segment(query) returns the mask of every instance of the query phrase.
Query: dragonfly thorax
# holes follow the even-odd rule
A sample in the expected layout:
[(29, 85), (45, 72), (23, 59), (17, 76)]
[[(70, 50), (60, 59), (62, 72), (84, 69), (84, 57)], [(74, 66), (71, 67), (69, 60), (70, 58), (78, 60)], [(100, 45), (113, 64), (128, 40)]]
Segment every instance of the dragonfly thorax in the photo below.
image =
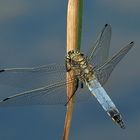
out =
[(73, 70), (75, 76), (76, 76), (83, 81), (87, 81), (85, 82), (92, 80), (94, 76), (93, 75), (93, 67), (89, 64), (84, 55), (85, 54), (83, 54), (78, 51), (69, 51), (66, 58), (66, 66), (68, 71), (71, 70)]

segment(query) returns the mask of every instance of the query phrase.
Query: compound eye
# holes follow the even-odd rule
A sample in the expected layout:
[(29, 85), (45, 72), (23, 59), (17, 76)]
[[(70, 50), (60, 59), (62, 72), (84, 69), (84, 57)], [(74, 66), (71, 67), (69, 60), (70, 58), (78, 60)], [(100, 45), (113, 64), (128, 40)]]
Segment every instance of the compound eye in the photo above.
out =
[(69, 55), (75, 52), (73, 51), (75, 50), (72, 50), (68, 52)]
[(70, 54), (72, 52), (70, 51), (67, 53)]

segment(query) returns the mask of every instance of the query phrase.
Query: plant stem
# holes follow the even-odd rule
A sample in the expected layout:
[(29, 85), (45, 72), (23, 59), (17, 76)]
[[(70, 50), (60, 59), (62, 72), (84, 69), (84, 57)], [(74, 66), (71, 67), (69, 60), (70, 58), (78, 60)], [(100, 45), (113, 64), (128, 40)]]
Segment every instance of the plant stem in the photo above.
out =
[[(68, 0), (67, 18), (67, 52), (77, 49), (80, 50), (81, 42), (82, 24), (82, 16), (83, 4), (83, 0)], [(68, 140), (69, 136), (69, 133), (71, 124), (73, 109), (74, 105), (73, 102), (73, 98), (68, 102), (67, 106), (67, 110), (66, 114), (64, 127), (63, 140)], [(70, 98), (73, 93), (74, 89), (74, 82), (67, 85), (67, 95), (68, 99)], [(67, 73), (67, 80), (68, 80), (75, 77), (72, 71), (71, 71)]]

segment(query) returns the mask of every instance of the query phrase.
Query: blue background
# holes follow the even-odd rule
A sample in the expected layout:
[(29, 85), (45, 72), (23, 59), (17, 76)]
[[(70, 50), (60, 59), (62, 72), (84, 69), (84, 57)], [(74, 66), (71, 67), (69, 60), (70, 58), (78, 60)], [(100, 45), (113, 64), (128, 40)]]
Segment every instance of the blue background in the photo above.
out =
[[(76, 139), (79, 140), (95, 139), (99, 140), (103, 139), (124, 140), (136, 140), (140, 139), (140, 85), (139, 87), (140, 79), (140, 55), (139, 57), (140, 49), (140, 44), (139, 40), (140, 34), (140, 1), (136, 0), (124, 0), (120, 1), (104, 0), (87, 0), (84, 3), (83, 30), (82, 43), (81, 51), (87, 51), (90, 47), (105, 23), (111, 24), (113, 32), (111, 44), (110, 55), (111, 55), (131, 41), (135, 40), (135, 46), (128, 54), (118, 65), (114, 71), (105, 87), (107, 91), (122, 113), (127, 127), (124, 131), (112, 123), (112, 122), (97, 102), (95, 99), (93, 102), (77, 104), (75, 105), (72, 124), (70, 134), (70, 140)], [(54, 0), (0, 0), (0, 67), (24, 67), (40, 65), (64, 61), (63, 59), (66, 53), (66, 20), (67, 0), (61, 0), (58, 1)], [(0, 140), (37, 140), (39, 139), (44, 140), (58, 140), (62, 139), (64, 121), (66, 108), (63, 106), (31, 106), (33, 107), (5, 108), (0, 108)], [(19, 89), (7, 86), (0, 86), (0, 100), (9, 95), (9, 93), (15, 94)]]

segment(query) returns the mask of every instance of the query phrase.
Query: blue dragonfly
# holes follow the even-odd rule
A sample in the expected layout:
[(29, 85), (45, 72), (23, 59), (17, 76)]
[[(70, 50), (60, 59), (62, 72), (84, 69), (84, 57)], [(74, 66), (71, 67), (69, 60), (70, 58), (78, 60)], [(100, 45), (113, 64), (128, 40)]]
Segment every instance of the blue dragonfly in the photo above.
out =
[[(109, 58), (109, 52), (111, 36), (111, 27), (109, 24), (105, 24), (95, 43), (91, 48), (87, 54), (83, 54), (77, 50), (72, 50), (66, 55), (64, 64), (53, 64), (27, 68), (10, 68), (0, 69), (0, 80), (1, 78), (0, 84), (8, 85), (18, 87), (27, 88), (27, 90), (21, 93), (10, 96), (1, 100), (0, 103), (0, 107), (24, 106), (29, 105), (52, 105), (61, 104), (66, 105), (69, 101), (74, 95), (74, 102), (86, 101), (91, 100), (94, 96), (103, 108), (116, 124), (118, 124), (121, 128), (125, 128), (124, 122), (121, 115), (119, 111), (103, 87), (115, 67), (122, 59), (134, 45), (134, 42), (131, 42), (119, 51), (111, 58)], [(69, 99), (67, 96), (66, 91), (67, 84), (68, 84), (74, 81), (74, 90), (72, 95)], [(66, 80), (66, 72), (70, 72), (68, 71), (73, 71), (74, 75), (73, 79)], [(28, 89), (31, 85), (32, 89)]]

